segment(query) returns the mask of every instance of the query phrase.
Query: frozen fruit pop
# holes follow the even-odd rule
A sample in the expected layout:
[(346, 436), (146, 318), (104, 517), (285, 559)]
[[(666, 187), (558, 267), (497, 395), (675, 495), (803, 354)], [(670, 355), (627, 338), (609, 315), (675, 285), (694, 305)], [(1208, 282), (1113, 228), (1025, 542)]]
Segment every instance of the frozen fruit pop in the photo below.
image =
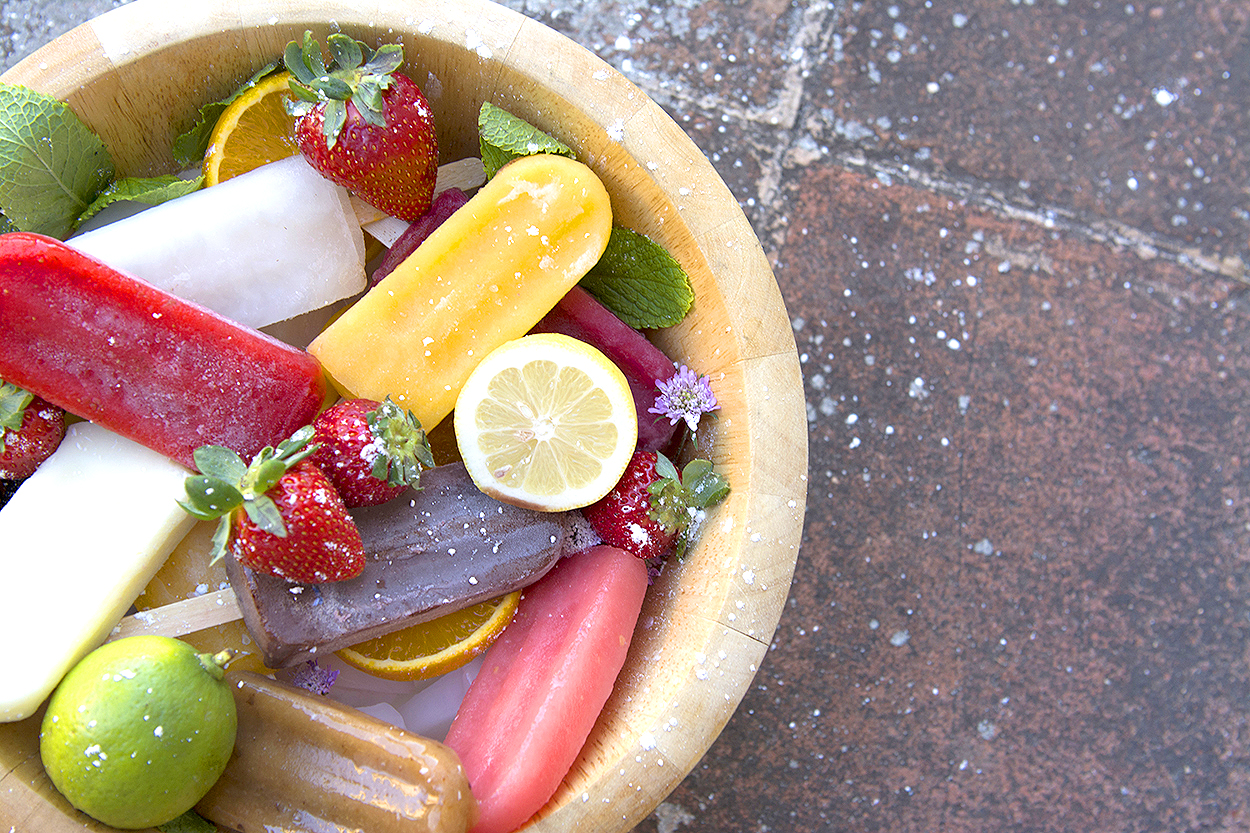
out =
[(353, 396), (382, 400), (389, 396), (432, 430), (450, 411), (467, 376), (494, 347), (525, 334), (599, 259), (607, 245), (612, 219), (610, 201), (604, 185), (588, 167), (570, 158), (541, 154), (515, 160), (502, 169), (459, 210), (439, 226), (408, 258), (318, 336), (309, 347), (338, 386)]
[(491, 647), (448, 732), (446, 743), (460, 756), (482, 813), (473, 833), (507, 833), (519, 827), (552, 796), (577, 757), (609, 697), (625, 660), (648, 584), (646, 562), (616, 547), (597, 546), (566, 559), (524, 594), (514, 620)]
[(193, 450), (208, 443), (232, 448), (247, 460), (265, 446), (276, 444), (313, 419), (324, 399), (325, 385), (319, 366), (311, 356), (107, 266), (52, 238), (26, 233), (0, 234), (0, 376), (65, 409), (193, 467)]
[(365, 245), (347, 191), (319, 175), (298, 154), (71, 238), (70, 245), (121, 271), (131, 274), (182, 298), (194, 301), (246, 326), (258, 328), (317, 309), (360, 292), (365, 286)]
[(238, 732), (233, 754), (222, 776), (195, 809), (213, 822), (246, 833), (269, 831), (369, 831), (373, 833), (463, 833), (474, 824), (478, 811), (457, 755), (444, 745), (400, 729), (321, 696), (314, 695), (255, 674), (229, 672), (238, 712)]
[(0, 631), (6, 635), (0, 644), (0, 722), (20, 719), (32, 714), (69, 668), (104, 639), (194, 522), (177, 504), (189, 471), (163, 456), (89, 422), (72, 425), (58, 450), (23, 484), (0, 513), (0, 574)]
[(526, 586), (544, 575), (563, 554), (578, 516), (568, 513), (542, 513), (503, 504), (478, 491), (461, 463), (435, 467), (421, 473), (421, 488), (381, 505), (352, 510), (364, 544), (367, 564), (358, 578), (318, 585), (296, 585), (249, 569), (228, 558), (227, 570), (248, 627), (270, 668), (289, 666), (314, 657), (318, 652), (332, 651), (496, 597)]

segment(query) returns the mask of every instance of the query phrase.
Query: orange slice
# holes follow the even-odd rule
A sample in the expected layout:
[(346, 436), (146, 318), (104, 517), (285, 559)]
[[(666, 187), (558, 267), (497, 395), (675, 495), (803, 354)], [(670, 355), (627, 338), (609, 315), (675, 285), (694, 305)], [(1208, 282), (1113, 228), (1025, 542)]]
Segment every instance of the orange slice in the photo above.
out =
[(294, 118), (286, 112), (285, 102), (290, 96), (288, 81), (291, 73), (281, 72), (261, 80), (234, 100), (219, 117), (211, 136), (203, 167), (206, 185), (210, 186), (268, 163), (294, 155), (300, 151), (294, 140)]
[(415, 680), (432, 678), (459, 668), (484, 651), (502, 632), (514, 615), (522, 592), (516, 592), (340, 650), (336, 654), (350, 665), (375, 676), (395, 680)]

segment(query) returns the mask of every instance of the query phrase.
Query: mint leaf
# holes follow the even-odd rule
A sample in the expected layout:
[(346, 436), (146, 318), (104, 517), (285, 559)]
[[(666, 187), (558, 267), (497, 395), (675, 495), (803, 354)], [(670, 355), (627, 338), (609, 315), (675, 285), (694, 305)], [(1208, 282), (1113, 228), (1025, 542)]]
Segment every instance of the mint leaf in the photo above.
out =
[(207, 151), (213, 129), (221, 115), (229, 105), (250, 88), (279, 69), (278, 62), (271, 62), (260, 70), (228, 97), (220, 101), (212, 102), (201, 107), (197, 120), (191, 128), (177, 137), (173, 144), (173, 156), (179, 166), (186, 167), (197, 166), (201, 164)]
[(575, 154), (571, 148), (525, 121), (486, 101), (480, 109), (478, 123), (481, 154), (488, 179), (511, 160), (524, 156), (545, 153), (560, 155), (574, 158)]
[(103, 143), (63, 102), (24, 87), (0, 83), (0, 210), (18, 229), (64, 239), (74, 228), (77, 218), (114, 177), (114, 165)]
[(147, 178), (128, 178), (113, 182), (91, 203), (78, 219), (78, 223), (84, 222), (112, 203), (122, 201), (133, 201), (155, 206), (169, 200), (192, 193), (202, 187), (204, 179), (202, 175), (194, 178), (184, 180), (172, 174)]
[(620, 227), (614, 227), (602, 257), (580, 282), (581, 286), (625, 322), (636, 329), (668, 327), (680, 322), (692, 306), (694, 294), (688, 276), (677, 261), (662, 247), (643, 235)]

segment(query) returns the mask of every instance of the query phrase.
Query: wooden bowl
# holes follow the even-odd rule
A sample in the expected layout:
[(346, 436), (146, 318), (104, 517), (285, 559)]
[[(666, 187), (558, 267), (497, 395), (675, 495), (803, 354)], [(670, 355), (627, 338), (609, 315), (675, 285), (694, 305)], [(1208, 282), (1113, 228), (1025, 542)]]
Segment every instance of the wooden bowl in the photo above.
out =
[[(671, 562), (651, 589), (623, 673), (589, 741), (556, 795), (530, 823), (533, 830), (627, 830), (651, 812), (696, 764), (723, 728), (753, 679), (776, 628), (795, 565), (806, 501), (806, 407), (791, 326), (769, 264), (734, 197), (684, 132), (648, 97), (595, 55), (544, 25), (484, 0), (267, 0), (201, 0), (192, 12), (167, 0), (138, 0), (74, 29), (6, 72), (2, 79), (61, 97), (107, 144), (122, 176), (172, 172), (171, 142), (192, 121), (200, 105), (222, 98), (309, 28), (322, 42), (332, 26), (368, 43), (402, 42), (410, 75), (425, 89), (436, 113), (443, 162), (477, 154), (476, 113), (486, 99), (540, 126), (573, 147), (608, 185), (617, 223), (646, 234), (670, 250), (690, 274), (697, 294), (693, 311), (682, 324), (654, 336), (669, 355), (710, 376), (722, 406), (703, 444), (734, 486), (729, 498), (711, 513), (701, 538), (682, 562)], [(44, 779), (37, 755), (37, 726), (30, 720), (0, 730), (0, 771), (6, 789), (0, 790), (0, 827), (49, 831), (91, 824), (64, 804)]]

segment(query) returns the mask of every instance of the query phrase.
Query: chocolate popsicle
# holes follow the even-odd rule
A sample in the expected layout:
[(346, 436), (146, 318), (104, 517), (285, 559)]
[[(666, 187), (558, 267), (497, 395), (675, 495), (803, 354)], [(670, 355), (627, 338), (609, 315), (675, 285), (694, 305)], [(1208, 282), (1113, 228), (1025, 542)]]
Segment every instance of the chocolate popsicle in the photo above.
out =
[(364, 543), (367, 564), (359, 577), (325, 584), (295, 584), (250, 570), (228, 557), (227, 571), (247, 625), (270, 668), (284, 667), (496, 597), (531, 584), (547, 572), (571, 546), (579, 513), (542, 513), (511, 506), (484, 495), (473, 484), (461, 463), (439, 466), (421, 473), (421, 488), (381, 505), (352, 510)]

